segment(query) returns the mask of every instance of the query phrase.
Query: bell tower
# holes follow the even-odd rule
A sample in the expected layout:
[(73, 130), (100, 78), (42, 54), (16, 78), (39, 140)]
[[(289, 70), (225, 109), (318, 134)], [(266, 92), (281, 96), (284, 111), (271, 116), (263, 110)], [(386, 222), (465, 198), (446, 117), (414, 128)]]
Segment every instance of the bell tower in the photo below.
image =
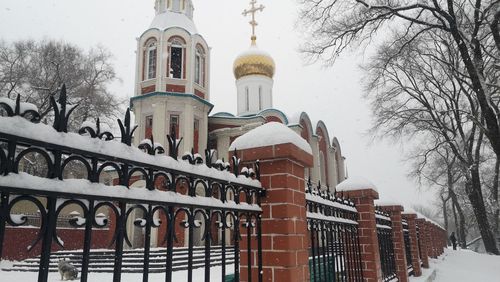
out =
[(135, 115), (136, 122), (139, 127), (134, 141), (136, 145), (142, 140), (154, 136), (155, 141), (167, 146), (166, 134), (171, 134), (174, 127), (178, 138), (183, 138), (179, 151), (180, 156), (187, 151), (203, 152), (207, 147), (208, 114), (214, 106), (210, 103), (210, 49), (203, 36), (198, 33), (193, 18), (194, 7), (191, 0), (155, 0), (154, 5), (155, 14), (151, 24), (137, 39), (135, 92), (131, 102), (131, 107)]

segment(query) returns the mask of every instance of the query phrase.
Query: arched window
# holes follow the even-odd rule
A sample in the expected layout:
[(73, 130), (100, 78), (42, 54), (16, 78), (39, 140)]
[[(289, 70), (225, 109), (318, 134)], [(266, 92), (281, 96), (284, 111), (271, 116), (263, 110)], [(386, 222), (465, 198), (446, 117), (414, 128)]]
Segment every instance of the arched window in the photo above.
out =
[(262, 86), (259, 86), (258, 95), (259, 93), (259, 110), (262, 110), (263, 106), (262, 99), (263, 98), (262, 95)]
[(145, 65), (144, 69), (145, 75), (143, 76), (147, 79), (152, 79), (156, 78), (157, 60), (157, 44), (156, 39), (150, 39), (146, 44), (145, 56), (144, 61)]
[(185, 41), (180, 37), (176, 36), (169, 39), (169, 57), (168, 68), (169, 72), (168, 73), (168, 77), (179, 79), (185, 79)]
[(249, 111), (249, 89), (247, 86), (245, 89), (245, 107), (246, 111)]
[(206, 59), (205, 56), (205, 52), (202, 46), (198, 44), (196, 47), (195, 64), (195, 81), (198, 85), (205, 86), (205, 63)]
[(320, 151), (320, 176), (321, 184), (323, 185), (327, 185), (326, 170), (326, 165), (325, 156), (323, 152), (324, 151)]
[(180, 4), (181, 0), (173, 0), (173, 4), (172, 9), (173, 11), (178, 12), (180, 11)]

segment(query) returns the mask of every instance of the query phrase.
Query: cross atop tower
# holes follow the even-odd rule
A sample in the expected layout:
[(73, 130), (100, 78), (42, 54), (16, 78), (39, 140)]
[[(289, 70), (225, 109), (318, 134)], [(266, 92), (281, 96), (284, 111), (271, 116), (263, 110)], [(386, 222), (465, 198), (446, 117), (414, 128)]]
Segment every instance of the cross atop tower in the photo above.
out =
[(257, 7), (256, 4), (257, 4), (257, 0), (251, 0), (250, 2), (251, 8), (248, 10), (245, 9), (242, 14), (244, 16), (252, 15), (251, 16), (251, 21), (249, 22), (252, 27), (252, 35), (251, 39), (253, 44), (255, 44), (256, 38), (255, 29), (258, 24), (255, 18), (256, 13), (259, 11), (261, 11), (261, 13), (264, 9), (266, 7), (261, 4), (261, 5)]

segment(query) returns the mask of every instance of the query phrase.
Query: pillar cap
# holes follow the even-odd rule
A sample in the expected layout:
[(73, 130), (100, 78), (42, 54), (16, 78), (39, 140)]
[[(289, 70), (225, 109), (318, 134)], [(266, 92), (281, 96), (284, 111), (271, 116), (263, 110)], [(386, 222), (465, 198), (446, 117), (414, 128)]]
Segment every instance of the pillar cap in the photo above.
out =
[(353, 176), (355, 177), (350, 177), (346, 179), (336, 186), (336, 191), (341, 192), (353, 191), (362, 190), (372, 190), (376, 192), (378, 192), (377, 187), (370, 181), (363, 177)]

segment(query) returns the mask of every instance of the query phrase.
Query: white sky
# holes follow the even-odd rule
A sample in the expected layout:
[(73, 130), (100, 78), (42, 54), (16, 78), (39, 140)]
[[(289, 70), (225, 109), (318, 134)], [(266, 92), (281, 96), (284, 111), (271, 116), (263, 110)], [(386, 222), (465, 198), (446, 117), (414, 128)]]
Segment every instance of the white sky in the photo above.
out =
[[(277, 66), (273, 93), (274, 106), (289, 115), (301, 111), (306, 111), (314, 122), (321, 119), (326, 123), (331, 137), (336, 136), (340, 141), (343, 155), (347, 158), (348, 172), (350, 176), (359, 175), (371, 180), (378, 188), (382, 199), (400, 202), (407, 205), (418, 204), (430, 205), (434, 198), (433, 193), (424, 189), (420, 192), (415, 183), (406, 178), (407, 166), (400, 160), (404, 153), (400, 145), (389, 142), (369, 144), (370, 137), (365, 135), (371, 121), (367, 102), (362, 99), (361, 79), (358, 67), (364, 57), (362, 53), (345, 54), (332, 68), (325, 68), (319, 63), (307, 66), (298, 51), (303, 36), (297, 29), (298, 5), (295, 0), (259, 0), (267, 8), (256, 17), (259, 23), (257, 30), (258, 46), (272, 54)], [(114, 61), (117, 72), (123, 82), (114, 84), (112, 90), (121, 97), (129, 97), (133, 94), (134, 84), (136, 38), (148, 28), (154, 16), (154, 0), (0, 0), (0, 39), (11, 41), (23, 39), (58, 39), (73, 43), (86, 49), (101, 43), (115, 55)], [(232, 69), (233, 59), (250, 45), (250, 30), (249, 19), (242, 16), (241, 12), (248, 7), (249, 0), (194, 0), (195, 11), (194, 20), (200, 33), (212, 48), (211, 57), (211, 102), (216, 105), (212, 113), (222, 111), (236, 113), (236, 90)]]

